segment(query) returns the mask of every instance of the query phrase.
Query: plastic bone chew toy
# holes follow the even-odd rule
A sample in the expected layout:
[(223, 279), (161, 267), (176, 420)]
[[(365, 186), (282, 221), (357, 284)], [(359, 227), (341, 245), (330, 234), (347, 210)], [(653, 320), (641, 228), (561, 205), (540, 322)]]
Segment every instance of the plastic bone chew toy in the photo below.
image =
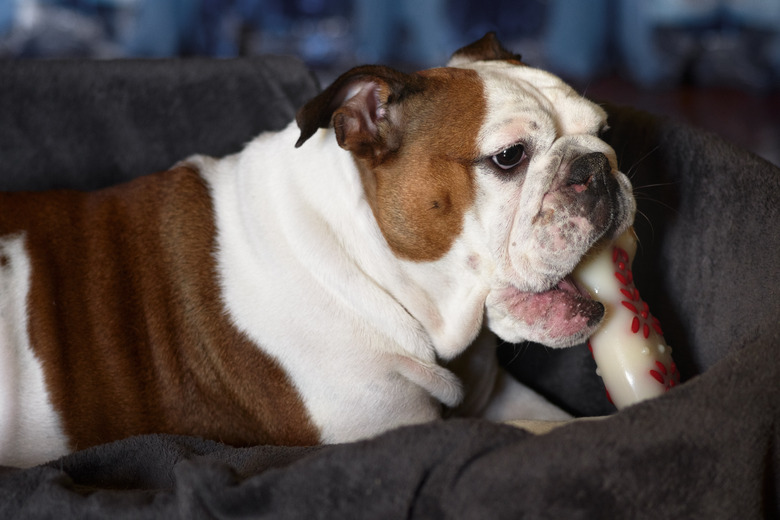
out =
[(632, 227), (615, 240), (615, 242), (589, 252), (572, 275), (581, 287), (587, 289), (591, 296), (605, 306), (605, 316), (600, 328), (590, 337), (589, 346), (597, 365), (597, 372), (603, 379), (609, 400), (619, 409), (662, 394), (679, 382), (679, 373), (671, 355), (671, 349), (665, 342), (659, 321), (650, 314), (648, 305), (642, 300), (634, 284), (631, 268), (637, 246), (637, 239)]

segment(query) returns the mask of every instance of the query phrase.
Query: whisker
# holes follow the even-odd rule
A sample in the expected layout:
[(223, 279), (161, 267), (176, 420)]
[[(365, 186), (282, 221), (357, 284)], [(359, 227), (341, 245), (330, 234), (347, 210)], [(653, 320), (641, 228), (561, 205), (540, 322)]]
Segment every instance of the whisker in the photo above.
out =
[(678, 210), (669, 204), (659, 199), (650, 197), (645, 195), (641, 194), (634, 193), (635, 199), (638, 201), (644, 201), (657, 204), (677, 214), (678, 214)]
[(650, 188), (662, 187), (671, 186), (677, 184), (676, 182), (668, 182), (664, 183), (659, 183), (649, 184), (638, 186), (634, 186), (635, 191), (643, 189)]
[(590, 86), (591, 86), (592, 80), (589, 80), (586, 85), (585, 85), (581, 94), (581, 98), (586, 98), (587, 96), (587, 92)]
[[(524, 351), (527, 350), (529, 344), (526, 342), (518, 344), (519, 343), (513, 343), (513, 357), (505, 364), (510, 365), (516, 360), (517, 360)], [(502, 345), (507, 343), (502, 341)]]
[(660, 146), (656, 145), (644, 155), (633, 164), (627, 171), (625, 174), (630, 180), (635, 175), (638, 170), (639, 165), (660, 148)]
[[(651, 241), (654, 242), (655, 240), (655, 228), (651, 219), (643, 212), (641, 210), (637, 210), (637, 215), (643, 217), (647, 222), (650, 228), (651, 234)], [(637, 241), (641, 249), (642, 243), (637, 236)]]

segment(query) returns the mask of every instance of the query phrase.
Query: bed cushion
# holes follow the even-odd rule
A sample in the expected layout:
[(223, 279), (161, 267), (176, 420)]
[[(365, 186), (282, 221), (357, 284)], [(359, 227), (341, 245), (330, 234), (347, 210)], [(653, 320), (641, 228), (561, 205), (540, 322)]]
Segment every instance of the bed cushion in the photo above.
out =
[(279, 130), (289, 123), (300, 106), (318, 92), (316, 80), (297, 58), (264, 56), (255, 58), (217, 60), (213, 59), (96, 61), (56, 60), (0, 61), (0, 190), (34, 190), (58, 188), (95, 189), (168, 168), (177, 161), (195, 153), (220, 156), (239, 151), (246, 142), (262, 131)]
[[(686, 383), (661, 398), (613, 413), (585, 345), (558, 351), (534, 345), (502, 345), (500, 356), (517, 376), (569, 410), (584, 416), (612, 414), (604, 419), (579, 422), (537, 437), (512, 427), (478, 420), (453, 420), (403, 428), (364, 442), (313, 448), (266, 447), (237, 448), (195, 438), (152, 435), (132, 438), (78, 452), (35, 469), (0, 468), (0, 517), (115, 518), (287, 517), (384, 518), (578, 518), (752, 518), (780, 516), (780, 454), (778, 432), (780, 397), (780, 335), (777, 331), (780, 235), (773, 229), (780, 216), (780, 169), (706, 132), (628, 108), (607, 105), (612, 130), (608, 138), (637, 189), (640, 213), (636, 225), (641, 243), (634, 271), (643, 296), (660, 319)], [(300, 105), (317, 91), (317, 83), (299, 61), (289, 58), (267, 57), (235, 60), (177, 60), (110, 62), (0, 62), (0, 189), (96, 188), (162, 169), (194, 152), (218, 155), (234, 152), (260, 131), (284, 127)]]

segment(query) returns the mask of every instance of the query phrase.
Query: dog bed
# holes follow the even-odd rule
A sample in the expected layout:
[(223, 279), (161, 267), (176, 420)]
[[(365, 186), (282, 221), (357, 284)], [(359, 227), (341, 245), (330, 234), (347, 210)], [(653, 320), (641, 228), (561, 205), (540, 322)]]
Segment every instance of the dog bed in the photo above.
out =
[[(636, 188), (640, 212), (635, 225), (641, 242), (634, 270), (642, 294), (662, 323), (685, 383), (663, 396), (616, 413), (607, 400), (586, 346), (556, 351), (536, 345), (500, 345), (498, 355), (517, 377), (578, 416), (610, 415), (604, 419), (576, 422), (538, 437), (508, 425), (473, 419), (454, 419), (398, 429), (370, 440), (341, 445), (300, 448), (266, 446), (234, 447), (192, 437), (146, 435), (91, 448), (31, 469), (0, 468), (0, 517), (5, 518), (526, 518), (780, 518), (780, 318), (780, 236), (775, 227), (780, 218), (780, 169), (714, 136), (671, 120), (607, 104), (611, 129), (607, 137)], [(283, 128), (299, 106), (318, 91), (317, 81), (298, 60), (281, 56), (230, 60), (94, 61), (0, 61), (0, 189), (98, 188), (162, 169), (194, 152), (222, 155), (235, 151), (259, 132)]]

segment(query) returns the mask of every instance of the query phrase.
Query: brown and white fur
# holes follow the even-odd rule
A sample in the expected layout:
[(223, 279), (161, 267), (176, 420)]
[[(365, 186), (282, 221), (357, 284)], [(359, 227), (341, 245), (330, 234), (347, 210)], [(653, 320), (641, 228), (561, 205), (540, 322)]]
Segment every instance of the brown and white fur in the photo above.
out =
[(261, 134), (240, 153), (220, 159), (192, 156), (170, 170), (97, 192), (0, 193), (0, 464), (29, 466), (79, 449), (132, 435), (155, 432), (199, 435), (236, 445), (336, 443), (368, 437), (398, 426), (435, 420), (447, 409), (501, 419), (563, 419), (567, 415), (507, 376), (496, 366), (494, 333), (506, 341), (532, 340), (560, 348), (582, 341), (599, 325), (603, 306), (582, 296), (567, 277), (585, 252), (602, 237), (617, 235), (631, 223), (635, 208), (629, 181), (617, 168), (614, 151), (596, 136), (606, 126), (606, 113), (549, 73), (525, 66), (490, 35), (456, 53), (447, 67), (407, 75), (379, 65), (351, 69), (300, 111), (296, 122), (281, 132)]

